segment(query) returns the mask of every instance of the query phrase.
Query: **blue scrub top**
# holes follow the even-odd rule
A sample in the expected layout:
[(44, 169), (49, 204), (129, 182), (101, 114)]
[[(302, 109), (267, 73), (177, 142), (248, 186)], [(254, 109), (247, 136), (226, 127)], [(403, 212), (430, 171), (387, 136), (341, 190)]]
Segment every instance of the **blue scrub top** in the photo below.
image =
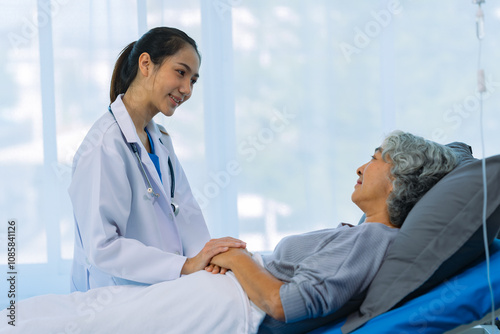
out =
[(148, 152), (149, 156), (154, 164), (155, 167), (157, 171), (161, 181), (162, 183), (162, 175), (160, 170), (160, 166), (159, 157), (155, 154), (155, 150), (153, 142), (151, 137), (147, 129), (145, 128), (149, 141), (151, 149), (151, 153)]

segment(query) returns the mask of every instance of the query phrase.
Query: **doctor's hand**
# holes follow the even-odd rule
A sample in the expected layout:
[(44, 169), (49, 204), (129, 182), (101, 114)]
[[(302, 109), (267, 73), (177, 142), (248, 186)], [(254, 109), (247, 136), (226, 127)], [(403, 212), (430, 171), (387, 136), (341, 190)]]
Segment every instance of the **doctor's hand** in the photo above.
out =
[(212, 273), (213, 274), (220, 274), (224, 275), (229, 269), (222, 267), (216, 265), (211, 263), (206, 268), (205, 266), (205, 270)]
[(228, 251), (231, 248), (246, 248), (246, 243), (240, 240), (230, 237), (223, 237), (225, 238), (213, 239), (206, 243), (202, 250), (193, 258), (188, 258), (185, 263), (180, 273), (184, 275), (190, 274), (197, 271), (205, 269), (210, 263), (212, 258), (218, 254)]

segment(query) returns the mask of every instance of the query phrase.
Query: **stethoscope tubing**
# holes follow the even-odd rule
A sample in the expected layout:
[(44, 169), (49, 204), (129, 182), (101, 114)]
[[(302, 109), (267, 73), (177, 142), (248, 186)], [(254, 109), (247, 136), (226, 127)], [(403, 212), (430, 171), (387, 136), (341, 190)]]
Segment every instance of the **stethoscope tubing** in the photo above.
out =
[[(137, 147), (135, 143), (130, 143), (130, 145), (137, 159), (141, 170), (146, 180), (148, 185), (148, 190), (147, 188), (148, 193), (149, 193), (156, 197), (159, 197), (159, 194), (154, 192), (153, 189), (152, 185), (149, 179), (145, 170), (142, 162), (139, 155)], [(171, 174), (172, 176), (172, 172), (171, 170)]]

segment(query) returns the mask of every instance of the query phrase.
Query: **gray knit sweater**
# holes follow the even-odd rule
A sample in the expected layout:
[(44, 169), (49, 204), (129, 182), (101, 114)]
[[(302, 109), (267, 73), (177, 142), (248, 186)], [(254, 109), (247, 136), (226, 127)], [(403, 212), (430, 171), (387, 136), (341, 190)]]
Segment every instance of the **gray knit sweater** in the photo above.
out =
[(280, 295), (287, 323), (309, 318), (314, 318), (331, 314), (337, 310), (352, 297), (364, 291), (370, 284), (381, 264), (387, 249), (399, 230), (379, 223), (364, 223), (354, 227), (340, 225), (336, 228), (326, 229), (288, 237), (281, 240), (272, 254), (263, 256), (264, 266), (277, 278), (285, 282), (280, 289)]

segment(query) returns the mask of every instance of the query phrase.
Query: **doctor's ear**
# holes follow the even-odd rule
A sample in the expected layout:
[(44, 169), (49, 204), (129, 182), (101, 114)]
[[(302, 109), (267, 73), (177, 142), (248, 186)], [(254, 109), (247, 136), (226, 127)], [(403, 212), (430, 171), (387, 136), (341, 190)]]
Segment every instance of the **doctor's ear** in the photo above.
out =
[(153, 73), (154, 65), (151, 60), (150, 56), (146, 51), (139, 56), (138, 63), (138, 70), (146, 77)]

